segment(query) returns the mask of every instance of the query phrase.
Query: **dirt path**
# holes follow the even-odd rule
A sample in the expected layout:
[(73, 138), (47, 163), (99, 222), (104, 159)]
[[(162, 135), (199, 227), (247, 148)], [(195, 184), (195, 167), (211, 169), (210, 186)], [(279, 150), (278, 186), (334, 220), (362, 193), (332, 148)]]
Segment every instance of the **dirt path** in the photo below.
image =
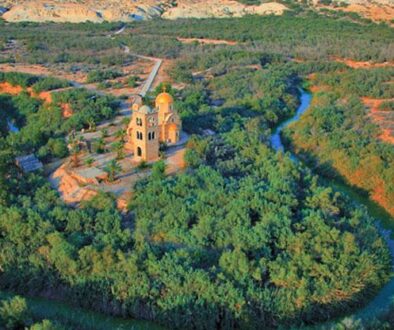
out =
[(178, 37), (177, 40), (183, 43), (187, 43), (186, 44), (190, 43), (197, 42), (201, 44), (205, 44), (222, 45), (228, 45), (233, 46), (238, 44), (238, 42), (236, 41), (227, 40), (219, 39), (215, 39), (195, 38), (186, 38)]
[(388, 67), (392, 67), (394, 66), (394, 62), (392, 61), (388, 62), (376, 63), (369, 61), (356, 61), (351, 59), (335, 58), (337, 57), (331, 59), (335, 60), (334, 61), (346, 64), (348, 66), (355, 69), (362, 68), (369, 68)]
[(124, 46), (124, 51), (126, 54), (130, 54), (136, 57), (147, 60), (154, 61), (155, 63), (148, 77), (145, 82), (141, 87), (139, 93), (142, 97), (145, 97), (146, 93), (149, 91), (152, 86), (153, 82), (155, 79), (157, 75), (162, 64), (163, 59), (151, 57), (135, 54), (130, 52), (130, 48), (128, 46)]

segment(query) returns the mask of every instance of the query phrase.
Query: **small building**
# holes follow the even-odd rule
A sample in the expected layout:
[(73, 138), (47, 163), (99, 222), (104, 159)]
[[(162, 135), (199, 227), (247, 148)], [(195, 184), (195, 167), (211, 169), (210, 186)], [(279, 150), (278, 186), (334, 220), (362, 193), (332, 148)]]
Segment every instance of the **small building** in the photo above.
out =
[(23, 172), (27, 173), (42, 169), (43, 165), (34, 154), (30, 154), (28, 155), (20, 156), (16, 158), (16, 164)]
[(149, 162), (155, 161), (159, 159), (159, 150), (160, 142), (170, 145), (177, 144), (180, 140), (180, 135), (182, 126), (180, 118), (173, 106), (174, 100), (170, 94), (163, 92), (158, 95), (155, 101), (155, 107), (153, 109), (146, 105), (142, 105), (142, 101), (138, 100), (132, 105), (132, 118), (127, 130), (128, 142), (127, 147), (133, 151), (136, 160), (143, 160)]

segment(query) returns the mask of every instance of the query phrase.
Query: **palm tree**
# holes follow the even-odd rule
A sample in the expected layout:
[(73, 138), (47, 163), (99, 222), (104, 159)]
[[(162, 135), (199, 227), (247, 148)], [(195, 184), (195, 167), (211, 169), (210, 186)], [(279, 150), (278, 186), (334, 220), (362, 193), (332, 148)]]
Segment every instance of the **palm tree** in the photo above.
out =
[(119, 129), (115, 134), (116, 138), (119, 138), (122, 143), (126, 142), (125, 141), (126, 131), (125, 129)]
[(123, 159), (125, 155), (124, 152), (124, 146), (122, 142), (118, 141), (112, 144), (112, 150), (116, 152), (117, 154), (117, 155), (116, 159), (118, 160)]
[(108, 180), (109, 182), (113, 182), (116, 178), (116, 176), (122, 169), (118, 162), (114, 159), (108, 163), (104, 169), (104, 170), (108, 175)]
[(92, 118), (90, 117), (87, 121), (87, 122), (89, 126), (88, 131), (90, 132), (94, 132), (96, 129), (96, 124), (94, 118)]
[(71, 136), (70, 139), (69, 147), (70, 149), (70, 153), (72, 157), (72, 161), (73, 167), (77, 167), (79, 164), (79, 155), (81, 151), (81, 146), (83, 139), (83, 137), (79, 136)]

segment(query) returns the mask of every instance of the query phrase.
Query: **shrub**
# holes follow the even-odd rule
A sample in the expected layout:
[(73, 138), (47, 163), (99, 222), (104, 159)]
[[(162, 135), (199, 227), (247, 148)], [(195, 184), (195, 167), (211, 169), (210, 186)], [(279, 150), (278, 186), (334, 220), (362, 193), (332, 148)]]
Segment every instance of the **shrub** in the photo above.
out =
[(31, 316), (27, 306), (26, 301), (23, 297), (15, 296), (14, 298), (2, 302), (0, 308), (0, 319), (2, 324), (4, 324), (7, 329), (16, 329), (23, 328), (31, 322)]

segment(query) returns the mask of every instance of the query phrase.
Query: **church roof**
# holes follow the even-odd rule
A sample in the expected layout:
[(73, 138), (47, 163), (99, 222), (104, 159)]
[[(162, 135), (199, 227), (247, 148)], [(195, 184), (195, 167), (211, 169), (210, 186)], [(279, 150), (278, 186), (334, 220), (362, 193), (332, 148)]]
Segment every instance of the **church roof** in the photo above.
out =
[(163, 92), (156, 97), (156, 104), (165, 103), (172, 103), (174, 102), (173, 98), (169, 93)]
[(141, 106), (138, 110), (138, 112), (146, 114), (151, 114), (155, 112), (155, 110), (146, 105)]

